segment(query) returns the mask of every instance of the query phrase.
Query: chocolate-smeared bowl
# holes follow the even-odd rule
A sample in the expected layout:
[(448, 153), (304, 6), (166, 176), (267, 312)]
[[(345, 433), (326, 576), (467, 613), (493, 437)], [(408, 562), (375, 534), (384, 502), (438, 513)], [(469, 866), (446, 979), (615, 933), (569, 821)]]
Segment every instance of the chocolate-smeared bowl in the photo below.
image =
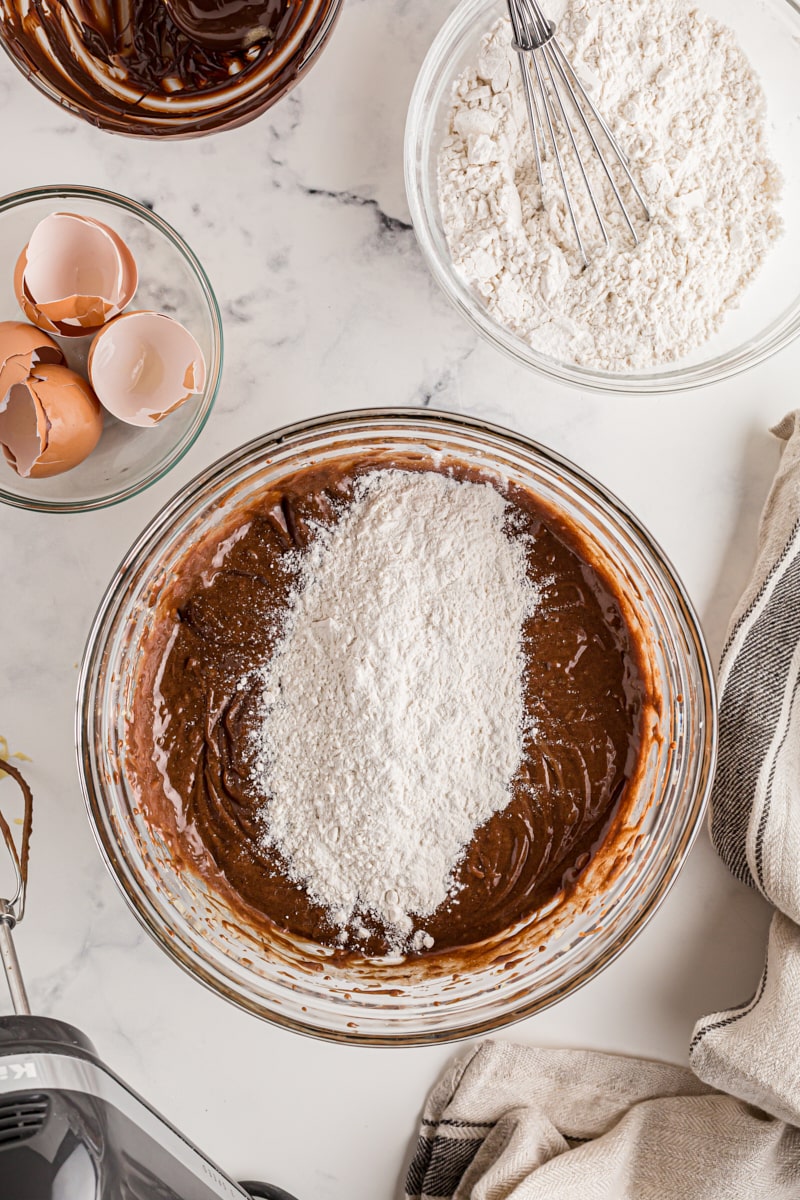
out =
[[(41, 0), (0, 0), (0, 43), (20, 71), (46, 96), (91, 124), (108, 131), (146, 138), (188, 138), (239, 126), (264, 112), (298, 82), (312, 66), (332, 32), (343, 0), (240, 0), (211, 8), (219, 11), (206, 21), (209, 36), (197, 39), (190, 33), (203, 17), (203, 5), (177, 0), (175, 11), (161, 0), (68, 0), (54, 5)], [(255, 19), (253, 44), (242, 29)]]
[[(408, 410), (367, 410), (312, 420), (251, 442), (216, 464), (183, 489), (140, 536), (106, 594), (92, 628), (81, 673), (77, 730), (80, 770), (89, 812), (102, 852), (133, 910), (157, 942), (191, 974), (238, 1005), (279, 1024), (329, 1039), (381, 1044), (411, 1044), (479, 1034), (536, 1012), (582, 985), (616, 957), (648, 921), (676, 876), (699, 827), (713, 769), (716, 735), (713, 686), (702, 635), (681, 583), (649, 535), (617, 500), (578, 469), (526, 438), (466, 418)], [(376, 944), (343, 951), (309, 927), (260, 919), (247, 888), (234, 895), (230, 864), (211, 866), (202, 822), (188, 816), (181, 775), (175, 789), (149, 712), (160, 728), (187, 715), (169, 717), (168, 679), (151, 654), (175, 615), (170, 597), (183, 592), (194, 570), (207, 579), (207, 549), (231, 546), (231, 530), (246, 527), (262, 496), (270, 513), (275, 498), (310, 475), (327, 479), (352, 472), (352, 464), (381, 460), (434, 471), (447, 462), (511, 495), (522, 490), (565, 531), (608, 587), (635, 643), (645, 699), (636, 763), (605, 832), (557, 892), (504, 927), (487, 927), (466, 940), (442, 938), (428, 954), (375, 949)], [(165, 781), (159, 804), (151, 804), (141, 767), (152, 752), (153, 775)], [(246, 814), (235, 796), (224, 818), (244, 822)], [(229, 730), (218, 696), (211, 707)], [(170, 634), (169, 653), (185, 654)]]

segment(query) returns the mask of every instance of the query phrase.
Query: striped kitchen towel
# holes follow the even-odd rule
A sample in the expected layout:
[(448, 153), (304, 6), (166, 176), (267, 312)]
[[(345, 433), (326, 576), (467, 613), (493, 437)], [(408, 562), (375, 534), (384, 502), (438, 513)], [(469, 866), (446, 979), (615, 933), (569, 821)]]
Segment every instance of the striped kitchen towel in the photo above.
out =
[(716, 849), (736, 877), (762, 892), (775, 907), (763, 975), (754, 996), (746, 1004), (702, 1018), (695, 1028), (689, 1052), (691, 1069), (590, 1052), (528, 1048), (490, 1041), (478, 1046), (446, 1073), (428, 1098), (415, 1154), (405, 1184), (409, 1200), (663, 1200), (800, 1200), (800, 412), (795, 412), (772, 431), (785, 443), (781, 464), (762, 515), (756, 566), (732, 619), (719, 673), (720, 757), (712, 795), (711, 832)]
[(800, 411), (788, 416), (772, 431), (785, 442), (781, 463), (762, 516), (756, 566), (732, 619), (719, 673), (719, 761), (711, 799), (711, 835), (718, 852), (737, 878), (760, 891), (775, 907), (762, 977), (754, 997), (746, 1004), (699, 1020), (690, 1046), (690, 1064), (702, 1079), (783, 1119), (800, 1123), (800, 782)]

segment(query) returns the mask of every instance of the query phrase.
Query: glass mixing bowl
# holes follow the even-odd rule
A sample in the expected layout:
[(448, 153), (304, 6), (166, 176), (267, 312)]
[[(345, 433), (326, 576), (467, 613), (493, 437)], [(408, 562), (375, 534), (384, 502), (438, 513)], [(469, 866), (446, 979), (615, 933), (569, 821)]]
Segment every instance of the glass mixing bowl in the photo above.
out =
[(71, 113), (106, 131), (146, 138), (187, 138), (240, 126), (261, 114), (298, 82), (316, 61), (334, 27), (343, 0), (308, 0), (298, 8), (298, 18), (272, 52), (260, 59), (256, 50), (226, 56), (226, 83), (194, 93), (181, 88), (135, 87), (116, 65), (130, 54), (128, 18), (133, 0), (103, 0), (95, 7), (104, 17), (114, 12), (121, 54), (104, 59), (92, 51), (93, 39), (81, 40), (80, 32), (92, 8), (84, 9), (77, 0), (61, 0), (57, 5), (32, 5), (23, 0), (0, 0), (0, 45), (17, 68), (40, 92)]
[[(25, 321), (13, 290), (13, 268), (37, 223), (54, 212), (65, 211), (92, 217), (115, 229), (131, 249), (140, 272), (137, 291), (128, 309), (152, 309), (173, 316), (188, 328), (202, 349), (206, 365), (206, 386), (155, 427), (141, 428), (125, 424), (106, 414), (101, 440), (90, 456), (73, 469), (51, 478), (27, 479), (18, 476), (0, 455), (0, 502), (41, 512), (75, 512), (102, 508), (136, 495), (167, 473), (192, 446), (209, 417), (221, 380), (223, 353), (222, 321), (214, 294), (202, 265), (180, 235), (164, 220), (140, 204), (121, 195), (90, 187), (54, 186), (21, 191), (0, 198), (0, 321)], [(84, 375), (91, 337), (56, 338), (66, 356), (68, 365)]]
[(585, 389), (635, 393), (661, 393), (685, 390), (722, 380), (758, 363), (788, 344), (800, 332), (800, 157), (797, 153), (797, 114), (800, 109), (800, 6), (793, 0), (762, 0), (755, 15), (751, 0), (702, 0), (701, 9), (733, 30), (760, 78), (766, 96), (769, 151), (783, 174), (784, 186), (781, 208), (785, 229), (753, 282), (745, 289), (738, 307), (728, 312), (721, 330), (702, 347), (676, 362), (644, 372), (607, 372), (557, 359), (538, 351), (495, 320), (453, 266), (440, 215), (437, 184), (437, 155), (447, 127), (454, 82), (466, 68), (474, 65), (482, 38), (507, 11), (505, 0), (462, 0), (439, 31), (422, 65), (410, 103), (405, 134), (405, 172), (407, 196), (417, 239), (432, 275), (454, 306), (478, 332), (514, 359), (551, 378)]
[[(101, 851), (133, 911), (162, 948), (196, 978), (241, 1007), (284, 1026), (329, 1039), (374, 1044), (414, 1044), (479, 1034), (536, 1012), (579, 987), (614, 959), (644, 926), (672, 884), (699, 827), (713, 771), (716, 737), (713, 683), (703, 637), (683, 587), (657, 544), (618, 500), (574, 466), (531, 440), (473, 419), (416, 410), (364, 410), (310, 420), (253, 441), (213, 465), (184, 488), (148, 526), (124, 558), (103, 599), (89, 635), (80, 676), (76, 722), (79, 769), (90, 817)], [(179, 569), (184, 554), (267, 486), (310, 464), (329, 464), (373, 451), (421, 455), (432, 460), (443, 453), (530, 490), (577, 527), (615, 586), (639, 635), (659, 702), (645, 744), (640, 773), (611, 842), (614, 851), (592, 859), (570, 900), (497, 938), (466, 970), (457, 955), (423, 960), (336, 963), (325, 948), (276, 936), (273, 942), (245, 927), (200, 877), (179, 873), (158, 830), (148, 826), (128, 777), (128, 728), (142, 643), (154, 618), (157, 598)]]

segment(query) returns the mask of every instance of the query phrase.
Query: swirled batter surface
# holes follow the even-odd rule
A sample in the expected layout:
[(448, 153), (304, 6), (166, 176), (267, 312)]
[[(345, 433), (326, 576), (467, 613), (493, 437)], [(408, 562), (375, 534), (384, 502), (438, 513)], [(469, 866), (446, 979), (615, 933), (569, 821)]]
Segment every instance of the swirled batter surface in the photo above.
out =
[[(163, 597), (140, 667), (136, 688), (130, 751), (144, 811), (188, 865), (224, 888), (249, 925), (263, 923), (334, 948), (339, 930), (292, 877), (276, 851), (263, 848), (262, 797), (254, 788), (254, 757), (261, 696), (252, 668), (266, 663), (278, 642), (298, 569), (296, 551), (308, 546), (318, 528), (336, 523), (352, 498), (355, 478), (375, 468), (432, 469), (430, 461), (372, 456), (322, 469), (309, 468), (262, 495), (186, 556), (176, 579)], [(625, 789), (636, 771), (641, 748), (643, 713), (648, 699), (639, 649), (612, 585), (588, 559), (579, 535), (526, 490), (513, 485), (503, 492), (509, 503), (515, 535), (525, 537), (528, 573), (541, 598), (523, 628), (525, 704), (530, 728), (509, 804), (477, 830), (456, 871), (454, 895), (423, 923), (434, 940), (433, 954), (478, 943), (526, 918), (573, 884), (607, 835)], [(391, 944), (384, 929), (349, 929), (348, 952), (385, 953)], [(498, 483), (457, 462), (436, 464), (458, 478)]]

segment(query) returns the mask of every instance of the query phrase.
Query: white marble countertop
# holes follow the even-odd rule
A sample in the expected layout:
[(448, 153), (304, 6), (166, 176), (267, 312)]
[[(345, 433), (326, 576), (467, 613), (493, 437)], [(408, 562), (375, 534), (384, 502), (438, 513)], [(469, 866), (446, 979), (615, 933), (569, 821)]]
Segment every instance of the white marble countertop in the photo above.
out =
[[(33, 760), (28, 769), (37, 799), (29, 910), (16, 942), (35, 1010), (73, 1022), (91, 1036), (104, 1059), (233, 1176), (269, 1178), (305, 1200), (387, 1200), (397, 1194), (424, 1094), (458, 1047), (378, 1051), (325, 1044), (282, 1031), (234, 1009), (187, 977), (143, 934), (99, 858), (85, 813), (74, 766), (73, 713), (78, 661), (99, 595), (133, 537), (180, 485), (222, 453), (276, 425), (326, 411), (369, 405), (432, 405), (485, 417), (534, 436), (593, 472), (639, 514), (671, 556), (696, 603), (715, 657), (753, 556), (757, 520), (779, 453), (767, 429), (796, 403), (800, 342), (745, 376), (698, 393), (660, 398), (599, 397), (560, 388), (509, 362), (475, 336), (437, 293), (417, 251), (404, 197), (401, 149), (406, 106), (419, 63), (452, 1), (348, 0), (331, 44), (304, 84), (264, 117), (239, 131), (193, 142), (160, 144), (115, 139), (82, 125), (37, 95), (4, 59), (0, 64), (0, 108), (4, 115), (0, 192), (48, 182), (105, 185), (151, 204), (183, 234), (205, 263), (221, 303), (226, 333), (226, 376), (211, 420), (189, 455), (163, 481), (121, 507), (69, 517), (0, 509), (0, 665), (0, 733)], [(731, 878), (715, 857), (704, 831), (666, 902), (643, 934), (606, 972), (570, 999), (504, 1034), (527, 1043), (574, 1044), (685, 1062), (690, 1031), (697, 1016), (748, 998), (760, 973), (768, 914), (766, 905)]]

